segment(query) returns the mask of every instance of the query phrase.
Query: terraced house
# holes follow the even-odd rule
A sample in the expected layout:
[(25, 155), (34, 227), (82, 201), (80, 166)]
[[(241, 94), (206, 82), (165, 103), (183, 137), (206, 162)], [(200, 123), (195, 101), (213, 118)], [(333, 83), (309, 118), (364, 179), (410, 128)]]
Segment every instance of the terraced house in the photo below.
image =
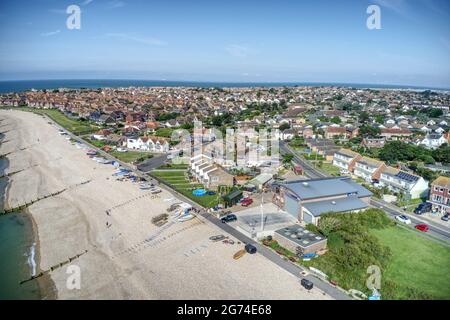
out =
[(428, 187), (428, 181), (419, 176), (411, 174), (401, 170), (388, 166), (381, 173), (379, 182), (381, 186), (386, 186), (390, 191), (404, 194), (408, 196), (412, 199), (415, 199), (427, 196), (429, 188)]
[(340, 168), (349, 172), (353, 172), (354, 166), (355, 168), (356, 161), (361, 159), (363, 157), (359, 154), (351, 150), (345, 149), (340, 149), (340, 150), (334, 153), (333, 160), (333, 165), (334, 165)]
[(355, 165), (354, 171), (354, 175), (361, 178), (370, 183), (373, 181), (380, 181), (381, 171), (382, 173), (386, 166), (382, 161), (375, 160), (367, 157), (361, 157), (361, 159), (356, 160)]

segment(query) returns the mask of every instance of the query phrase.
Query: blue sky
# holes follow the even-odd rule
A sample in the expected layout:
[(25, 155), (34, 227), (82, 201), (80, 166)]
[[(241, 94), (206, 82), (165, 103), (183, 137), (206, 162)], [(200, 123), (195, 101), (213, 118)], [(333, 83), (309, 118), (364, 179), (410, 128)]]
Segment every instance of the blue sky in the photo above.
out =
[[(450, 87), (450, 0), (343, 0), (336, 1), (306, 0), (285, 1), (243, 0), (239, 1), (197, 0), (193, 1), (111, 0), (1, 0), (0, 7), (0, 79), (42, 79), (101, 78), (260, 82), (332, 82), (398, 84)], [(67, 30), (65, 9), (73, 3), (81, 7), (81, 30)], [(374, 3), (381, 7), (381, 30), (370, 30), (366, 28), (367, 6)]]

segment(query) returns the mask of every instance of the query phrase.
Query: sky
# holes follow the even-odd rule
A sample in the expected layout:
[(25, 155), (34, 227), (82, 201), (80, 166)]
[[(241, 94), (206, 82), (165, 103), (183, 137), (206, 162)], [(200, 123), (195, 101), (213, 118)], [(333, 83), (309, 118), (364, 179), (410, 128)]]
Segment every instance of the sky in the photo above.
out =
[[(130, 0), (0, 0), (0, 80), (37, 79), (131, 79), (242, 82), (324, 82), (415, 85), (450, 88), (450, 0), (279, 0), (275, 1), (255, 0), (191, 0), (176, 1)], [(66, 7), (75, 4), (81, 8), (81, 30), (68, 30)], [(381, 12), (381, 30), (369, 30), (366, 25), (368, 5), (379, 5)]]

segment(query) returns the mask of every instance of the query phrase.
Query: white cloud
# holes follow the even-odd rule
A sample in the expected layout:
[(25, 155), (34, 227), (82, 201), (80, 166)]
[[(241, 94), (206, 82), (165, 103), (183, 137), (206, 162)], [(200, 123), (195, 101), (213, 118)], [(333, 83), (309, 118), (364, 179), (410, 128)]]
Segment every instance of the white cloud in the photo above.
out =
[(60, 30), (56, 30), (56, 31), (47, 32), (45, 33), (41, 33), (41, 36), (47, 37), (55, 35), (60, 33), (61, 32)]
[(143, 37), (125, 33), (109, 33), (105, 36), (112, 37), (127, 40), (149, 45), (158, 46), (163, 46), (167, 45), (167, 42), (165, 42), (159, 39), (150, 37)]
[(113, 0), (109, 2), (108, 3), (108, 8), (113, 9), (124, 7), (126, 4), (125, 2), (118, 0)]
[(244, 58), (248, 56), (250, 52), (249, 48), (241, 45), (233, 44), (225, 48), (228, 53), (233, 56), (236, 57)]

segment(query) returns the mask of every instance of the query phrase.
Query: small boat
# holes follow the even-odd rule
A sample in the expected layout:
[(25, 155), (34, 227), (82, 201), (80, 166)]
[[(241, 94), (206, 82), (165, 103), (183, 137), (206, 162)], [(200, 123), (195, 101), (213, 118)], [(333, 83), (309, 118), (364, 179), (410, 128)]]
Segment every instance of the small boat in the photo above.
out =
[(215, 235), (217, 236), (212, 236), (208, 239), (214, 242), (220, 241), (225, 239), (226, 237), (223, 235)]
[(246, 252), (245, 249), (242, 249), (240, 250), (233, 255), (233, 259), (237, 260), (241, 258), (241, 257), (245, 255)]
[(88, 150), (86, 154), (89, 155), (95, 155), (98, 153), (94, 150)]
[(191, 214), (185, 214), (181, 216), (177, 219), (179, 222), (183, 222), (193, 219), (195, 216)]
[(139, 188), (142, 190), (148, 190), (152, 188), (154, 188), (150, 185), (146, 184), (142, 184), (138, 186), (140, 187)]

